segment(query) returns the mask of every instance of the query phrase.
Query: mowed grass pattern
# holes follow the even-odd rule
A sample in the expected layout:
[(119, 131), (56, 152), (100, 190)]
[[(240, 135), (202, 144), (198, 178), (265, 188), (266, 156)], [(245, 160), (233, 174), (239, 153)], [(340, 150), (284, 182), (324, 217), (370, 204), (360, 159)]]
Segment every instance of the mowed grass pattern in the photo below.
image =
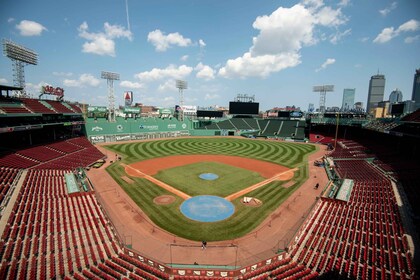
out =
[[(174, 187), (191, 196), (204, 195), (215, 195), (223, 197), (241, 190), (264, 180), (258, 173), (225, 164), (214, 162), (200, 162), (198, 163), (190, 164), (161, 171), (157, 174), (154, 177)], [(215, 180), (204, 180), (199, 177), (203, 173), (213, 173), (219, 176), (219, 178)]]
[(213, 241), (234, 239), (242, 236), (252, 231), (273, 211), (281, 205), (308, 177), (308, 167), (306, 161), (308, 155), (316, 150), (315, 145), (272, 141), (253, 140), (233, 138), (183, 138), (144, 142), (110, 145), (107, 148), (123, 156), (122, 162), (127, 164), (147, 159), (175, 155), (202, 154), (215, 154), (239, 156), (268, 161), (292, 168), (298, 168), (293, 179), (294, 185), (287, 188), (282, 187), (286, 182), (274, 181), (246, 195), (260, 199), (264, 203), (259, 207), (255, 208), (246, 206), (241, 203), (239, 198), (233, 201), (235, 208), (235, 212), (230, 218), (220, 222), (206, 223), (193, 221), (187, 218), (180, 212), (179, 208), (183, 200), (177, 197), (175, 202), (167, 206), (153, 204), (153, 199), (158, 196), (170, 193), (147, 180), (140, 178), (130, 177), (135, 183), (129, 184), (120, 178), (127, 175), (119, 161), (106, 169), (112, 176), (132, 198), (143, 211), (160, 227), (178, 236), (193, 240), (204, 240)]

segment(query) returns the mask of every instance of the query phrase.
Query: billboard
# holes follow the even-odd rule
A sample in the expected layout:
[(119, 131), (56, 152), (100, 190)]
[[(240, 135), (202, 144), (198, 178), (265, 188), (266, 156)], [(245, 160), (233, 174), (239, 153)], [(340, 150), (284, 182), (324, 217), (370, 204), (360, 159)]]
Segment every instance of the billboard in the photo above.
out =
[(184, 114), (191, 115), (195, 115), (197, 112), (197, 106), (191, 105), (186, 105), (182, 106), (182, 108), (184, 112)]
[(88, 108), (88, 112), (95, 113), (106, 113), (107, 111), (107, 107), (103, 106), (89, 106)]
[(124, 111), (122, 111), (126, 114), (140, 114), (141, 111), (139, 107), (124, 107)]
[(131, 106), (133, 102), (133, 92), (131, 91), (128, 91), (124, 92), (124, 102), (125, 106)]
[(43, 94), (54, 95), (60, 98), (63, 98), (64, 96), (64, 89), (57, 87), (55, 88), (50, 85), (44, 85), (46, 86), (42, 86), (41, 91), (41, 95)]
[(391, 115), (395, 115), (397, 116), (403, 114), (405, 105), (404, 103), (396, 103), (391, 105)]
[(197, 117), (202, 117), (217, 118), (221, 118), (223, 117), (223, 113), (222, 111), (218, 111), (202, 110), (197, 110)]
[(259, 103), (253, 102), (230, 102), (229, 105), (229, 114), (238, 115), (258, 115), (259, 113)]
[(278, 113), (277, 117), (282, 118), (290, 118), (290, 111), (278, 111)]

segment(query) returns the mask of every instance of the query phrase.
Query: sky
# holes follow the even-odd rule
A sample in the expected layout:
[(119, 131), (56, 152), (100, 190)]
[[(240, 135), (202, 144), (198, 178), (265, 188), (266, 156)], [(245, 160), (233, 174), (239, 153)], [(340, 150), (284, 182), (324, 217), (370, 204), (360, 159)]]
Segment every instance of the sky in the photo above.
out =
[[(121, 78), (113, 82), (116, 105), (124, 104), (123, 95), (125, 91), (133, 91), (134, 102), (171, 108), (179, 103), (180, 94), (175, 85), (176, 80), (188, 81), (188, 87), (184, 92), (184, 105), (211, 106), (226, 106), (239, 94), (253, 95), (261, 110), (295, 105), (306, 111), (309, 104), (319, 105), (319, 94), (312, 91), (315, 85), (334, 85), (334, 92), (327, 94), (326, 107), (341, 106), (343, 89), (356, 88), (356, 100), (366, 105), (370, 77), (379, 73), (386, 76), (384, 100), (396, 87), (402, 91), (404, 100), (410, 100), (415, 70), (420, 68), (420, 0), (340, 0), (336, 1), (318, 0), (286, 1), (262, 0), (152, 0), (71, 0), (0, 0), (0, 38), (10, 40), (36, 52), (38, 56), (38, 65), (25, 65), (26, 90), (34, 97), (38, 96), (41, 86), (46, 84), (65, 89), (65, 100), (108, 106), (107, 80), (101, 79), (101, 71), (117, 72)], [(12, 61), (3, 55), (0, 59), (0, 84), (13, 85)]]

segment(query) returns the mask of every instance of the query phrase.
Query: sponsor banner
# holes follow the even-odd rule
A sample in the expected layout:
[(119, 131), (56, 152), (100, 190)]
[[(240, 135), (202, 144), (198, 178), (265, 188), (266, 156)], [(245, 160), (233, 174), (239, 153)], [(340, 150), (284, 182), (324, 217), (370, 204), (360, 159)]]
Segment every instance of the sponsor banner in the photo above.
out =
[(144, 130), (159, 130), (159, 126), (157, 125), (141, 125), (140, 124), (139, 129)]
[(142, 140), (146, 139), (146, 135), (142, 134), (138, 135), (131, 135), (131, 140)]
[(131, 140), (131, 136), (129, 135), (119, 135), (115, 137), (116, 141), (124, 141)]
[(162, 115), (168, 115), (172, 114), (172, 110), (165, 108), (163, 109), (159, 109), (159, 114)]
[(103, 136), (91, 136), (90, 139), (92, 143), (96, 143), (105, 142), (105, 137)]
[(131, 106), (133, 102), (133, 92), (131, 91), (128, 91), (124, 92), (124, 98), (125, 106)]
[(126, 114), (140, 114), (140, 108), (134, 107), (125, 107), (123, 112)]
[(107, 107), (103, 106), (89, 106), (88, 108), (88, 112), (95, 113), (106, 113), (107, 111)]
[(42, 86), (41, 93), (44, 94), (54, 95), (59, 97), (63, 97), (64, 95), (64, 89), (57, 87), (55, 88), (49, 85), (45, 85), (47, 86)]
[(182, 106), (182, 108), (185, 114), (196, 114), (197, 112), (197, 106), (191, 105), (186, 105)]
[(102, 127), (96, 126), (94, 128), (93, 126), (91, 130), (97, 132), (101, 131), (104, 129)]

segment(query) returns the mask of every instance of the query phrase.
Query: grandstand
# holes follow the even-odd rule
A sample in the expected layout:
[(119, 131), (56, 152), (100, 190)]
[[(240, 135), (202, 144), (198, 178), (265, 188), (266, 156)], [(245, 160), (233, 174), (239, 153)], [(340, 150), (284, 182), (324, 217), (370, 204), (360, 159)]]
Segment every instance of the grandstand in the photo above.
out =
[(257, 137), (272, 138), (292, 139), (299, 140), (304, 140), (306, 136), (305, 134), (306, 122), (299, 120), (264, 119), (242, 118), (230, 118), (232, 119), (222, 120), (205, 126), (201, 129), (210, 130), (218, 130), (231, 131), (235, 132), (239, 135), (245, 135)]
[[(246, 118), (232, 118), (194, 129), (194, 121), (187, 118), (181, 122), (175, 119), (141, 118), (136, 120), (120, 118), (113, 124), (105, 120), (83, 119), (81, 107), (66, 102), (1, 97), (0, 102), (0, 117), (2, 121), (0, 128), (0, 275), (1, 279), (258, 279), (416, 279), (417, 250), (420, 210), (418, 205), (420, 173), (418, 141), (419, 111), (390, 125), (390, 133), (384, 133), (379, 129), (364, 128), (360, 126), (340, 125), (338, 139), (334, 137), (336, 127), (326, 122), (311, 126), (311, 135), (305, 135), (306, 121)], [(334, 161), (334, 168), (325, 172), (336, 175), (330, 181), (351, 179), (354, 183), (346, 201), (329, 196), (326, 190), (284, 251), (272, 253), (271, 257), (263, 257), (252, 265), (232, 269), (213, 267), (191, 267), (176, 269), (131, 249), (120, 236), (102, 205), (93, 185), (84, 186), (77, 181), (77, 171), (107, 157), (91, 143), (162, 138), (195, 135), (215, 135), (222, 130), (235, 131), (235, 136), (249, 130), (255, 136), (301, 140), (305, 139), (322, 144), (337, 143), (335, 150), (328, 155), (327, 170)], [(65, 174), (74, 174), (77, 184), (76, 191), (68, 191)]]

